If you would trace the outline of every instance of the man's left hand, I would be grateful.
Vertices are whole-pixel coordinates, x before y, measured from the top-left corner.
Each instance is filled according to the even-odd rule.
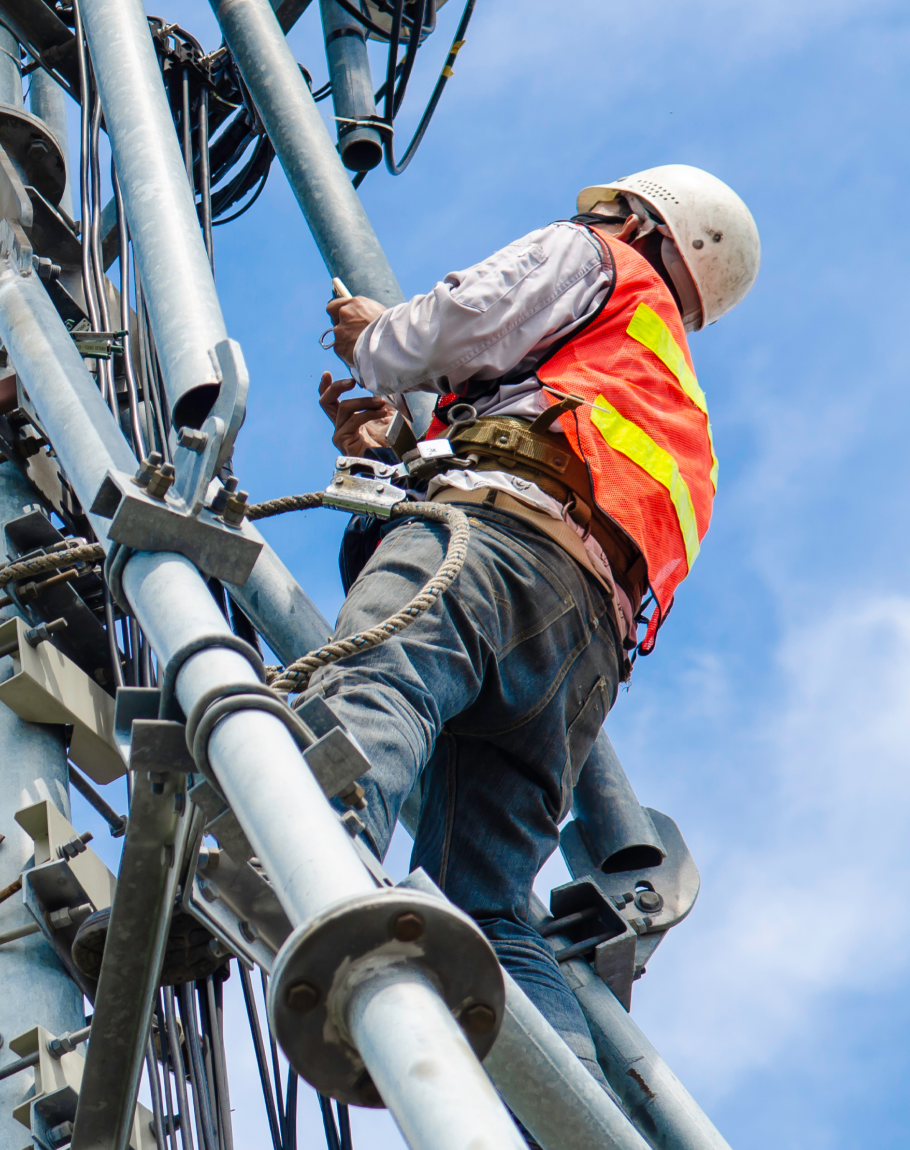
[[[337,298],[330,301],[326,309],[334,325],[334,351],[349,366],[353,366],[353,355],[355,344],[362,331],[374,320],[386,310],[383,305],[367,297],[357,296],[350,298]]]
[[[345,455],[363,457],[368,449],[388,447],[386,433],[396,413],[396,409],[384,398],[371,395],[358,396],[348,399],[341,399],[342,395],[356,386],[353,379],[333,380],[331,372],[324,372],[319,386],[320,406],[335,426],[332,443]]]

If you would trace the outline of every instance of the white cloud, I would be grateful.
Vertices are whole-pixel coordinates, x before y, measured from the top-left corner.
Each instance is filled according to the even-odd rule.
[[[757,739],[756,764],[756,783],[770,783],[772,797],[755,795],[773,815],[765,819],[757,837],[750,811],[742,811],[742,822],[715,828],[717,852],[703,872],[703,893],[691,920],[671,937],[653,963],[652,975],[636,991],[635,1016],[670,1064],[684,1069],[686,1081],[704,1102],[737,1089],[752,1070],[771,1065],[793,1040],[810,1040],[831,997],[906,978],[910,957],[905,891],[910,874],[906,848],[910,826],[910,709],[910,599],[896,596],[863,603],[859,596],[787,635],[781,645],[782,702],[778,714],[766,707],[756,721],[757,732],[742,731],[743,740]]]

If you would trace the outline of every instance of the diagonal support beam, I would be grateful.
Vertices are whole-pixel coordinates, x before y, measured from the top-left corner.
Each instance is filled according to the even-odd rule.
[[[127,1150],[171,915],[191,821],[186,793],[186,775],[170,774],[161,794],[154,794],[147,772],[135,772],[129,826],[123,852],[95,1003],[92,1030],[78,1103],[72,1150]]]

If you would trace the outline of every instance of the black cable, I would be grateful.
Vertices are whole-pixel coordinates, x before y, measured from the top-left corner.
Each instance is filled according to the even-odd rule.
[[[239,211],[230,216],[215,220],[211,223],[213,227],[232,222],[246,213],[259,197],[266,184],[270,168],[265,171],[255,192]]]
[[[166,1029],[171,1067],[174,1075],[179,1129],[183,1150],[195,1150],[189,1119],[189,1103],[186,1087],[186,1076],[183,1063],[179,1030],[176,1022],[175,997],[173,988],[169,986],[164,991],[164,1005],[166,1024]]]
[[[348,1105],[336,1101],[336,1107],[338,1119],[338,1126],[340,1133],[340,1150],[353,1150],[353,1146]]]
[[[284,1125],[284,1150],[297,1150],[297,1107],[299,1079],[295,1071],[289,1067],[288,1072],[286,1091],[286,1107]]]
[[[328,1150],[341,1150],[340,1141],[331,1104],[331,1100],[322,1094],[318,1094],[318,1098],[324,1126]]]
[[[195,1102],[198,1108],[200,1123],[200,1142],[204,1142],[205,1150],[219,1150],[219,1142],[214,1126],[208,1082],[192,993],[189,983],[179,986],[180,1013],[184,1028],[185,1039],[190,1055],[190,1072]]]
[[[386,95],[386,118],[390,123],[397,115],[403,100],[420,44],[420,37],[412,34],[409,39],[404,62],[394,95],[392,103],[392,112],[391,119],[388,115],[388,91]],[[426,8],[426,0],[416,0],[415,21],[418,27],[422,27],[423,16]],[[404,0],[399,0],[403,9]]]
[[[258,1013],[249,972],[243,963],[238,963],[243,993],[256,1055],[263,1095],[266,1107],[272,1141],[274,1150],[283,1150],[274,1097],[270,1081]]]
[[[457,55],[463,45],[467,29],[474,10],[476,0],[466,0],[465,7],[446,60],[438,81],[412,139],[399,163],[395,161],[392,134],[384,132],[384,149],[387,168],[392,175],[400,175],[408,166],[422,141],[446,85],[452,74],[452,69]]]
[[[214,253],[212,233],[212,197],[209,158],[208,90],[203,88],[199,96],[197,123],[198,137],[200,198],[201,220],[204,240],[211,267],[214,273]]]
[[[285,1112],[285,1105],[282,1090],[277,1044],[269,1021],[268,1032],[272,1066],[273,1080],[278,1113],[282,1116]],[[268,988],[266,972],[260,968],[261,987],[264,1001],[268,1002]],[[284,1130],[281,1136],[284,1140]]]

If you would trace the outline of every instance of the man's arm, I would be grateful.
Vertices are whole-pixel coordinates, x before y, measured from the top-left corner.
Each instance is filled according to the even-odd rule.
[[[585,230],[566,224],[554,224],[534,232],[463,272],[452,273],[428,293],[386,310],[367,300],[332,301],[329,314],[340,316],[343,345],[346,314],[366,324],[351,351],[340,345],[362,386],[377,394],[387,395],[419,389],[447,392],[469,379],[494,379],[529,361],[529,370],[552,343],[570,331],[600,305],[611,284],[611,269],[604,266],[602,248]]]

